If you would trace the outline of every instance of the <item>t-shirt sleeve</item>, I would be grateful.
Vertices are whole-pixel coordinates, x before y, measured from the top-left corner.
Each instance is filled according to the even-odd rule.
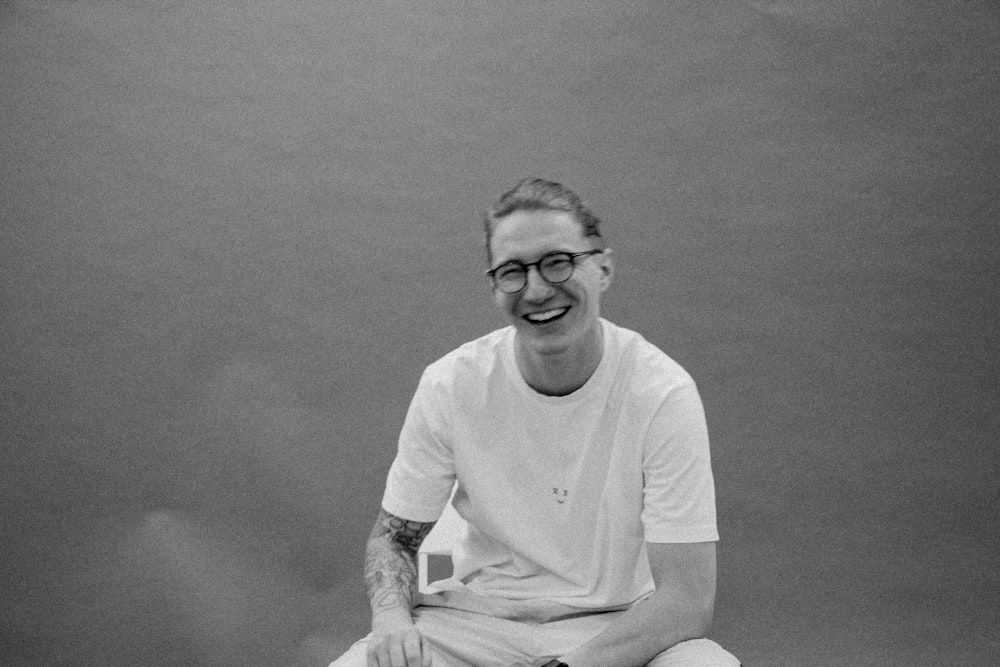
[[[450,496],[455,477],[453,453],[448,435],[446,393],[432,379],[433,373],[429,369],[424,372],[410,405],[399,437],[397,454],[389,470],[382,506],[387,512],[408,520],[426,522],[437,521]]]
[[[716,523],[715,496],[706,423],[703,406],[694,382],[689,379],[669,391],[653,418],[644,442],[643,461],[643,501],[642,520],[646,541],[656,543],[685,543],[715,541],[719,539]]]

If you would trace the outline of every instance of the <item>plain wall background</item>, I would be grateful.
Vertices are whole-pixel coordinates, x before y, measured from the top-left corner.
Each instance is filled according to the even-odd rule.
[[[722,536],[716,638],[751,665],[985,665],[1000,662],[998,560],[998,197],[1000,6],[988,0],[675,2],[134,2],[7,2],[0,4],[0,383],[1,663],[15,665],[322,665],[368,629],[360,572],[363,549],[404,412],[422,367],[459,344],[503,324],[485,282],[478,215],[492,198],[526,174],[557,178],[581,193],[603,218],[619,267],[604,314],[641,332],[688,368],[698,382],[709,414]]]

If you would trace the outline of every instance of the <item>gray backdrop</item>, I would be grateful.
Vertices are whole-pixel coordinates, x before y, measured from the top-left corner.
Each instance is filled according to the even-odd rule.
[[[553,177],[580,191],[604,219],[619,268],[604,314],[641,332],[687,367],[699,383],[710,420],[722,540],[716,638],[751,665],[982,665],[998,663],[998,298],[997,99],[1000,5],[987,0],[667,2],[160,2],[0,2],[0,300],[2,407],[0,623],[3,665],[322,665],[366,630],[368,620],[360,574],[362,552],[406,406],[422,367],[460,343],[503,324],[484,280],[478,216],[489,200],[525,174]]]

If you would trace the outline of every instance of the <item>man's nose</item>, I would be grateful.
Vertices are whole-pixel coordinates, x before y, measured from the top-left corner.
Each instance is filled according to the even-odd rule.
[[[542,301],[550,296],[553,291],[553,286],[541,276],[537,266],[532,266],[527,269],[526,282],[523,298],[532,301]]]

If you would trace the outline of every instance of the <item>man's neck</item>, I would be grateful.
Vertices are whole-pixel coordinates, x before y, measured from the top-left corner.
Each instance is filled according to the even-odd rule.
[[[598,329],[595,339],[588,344],[553,353],[541,353],[527,347],[515,344],[515,356],[518,368],[523,378],[530,387],[541,394],[551,396],[564,396],[570,394],[584,386],[599,366],[603,355],[603,333]]]

